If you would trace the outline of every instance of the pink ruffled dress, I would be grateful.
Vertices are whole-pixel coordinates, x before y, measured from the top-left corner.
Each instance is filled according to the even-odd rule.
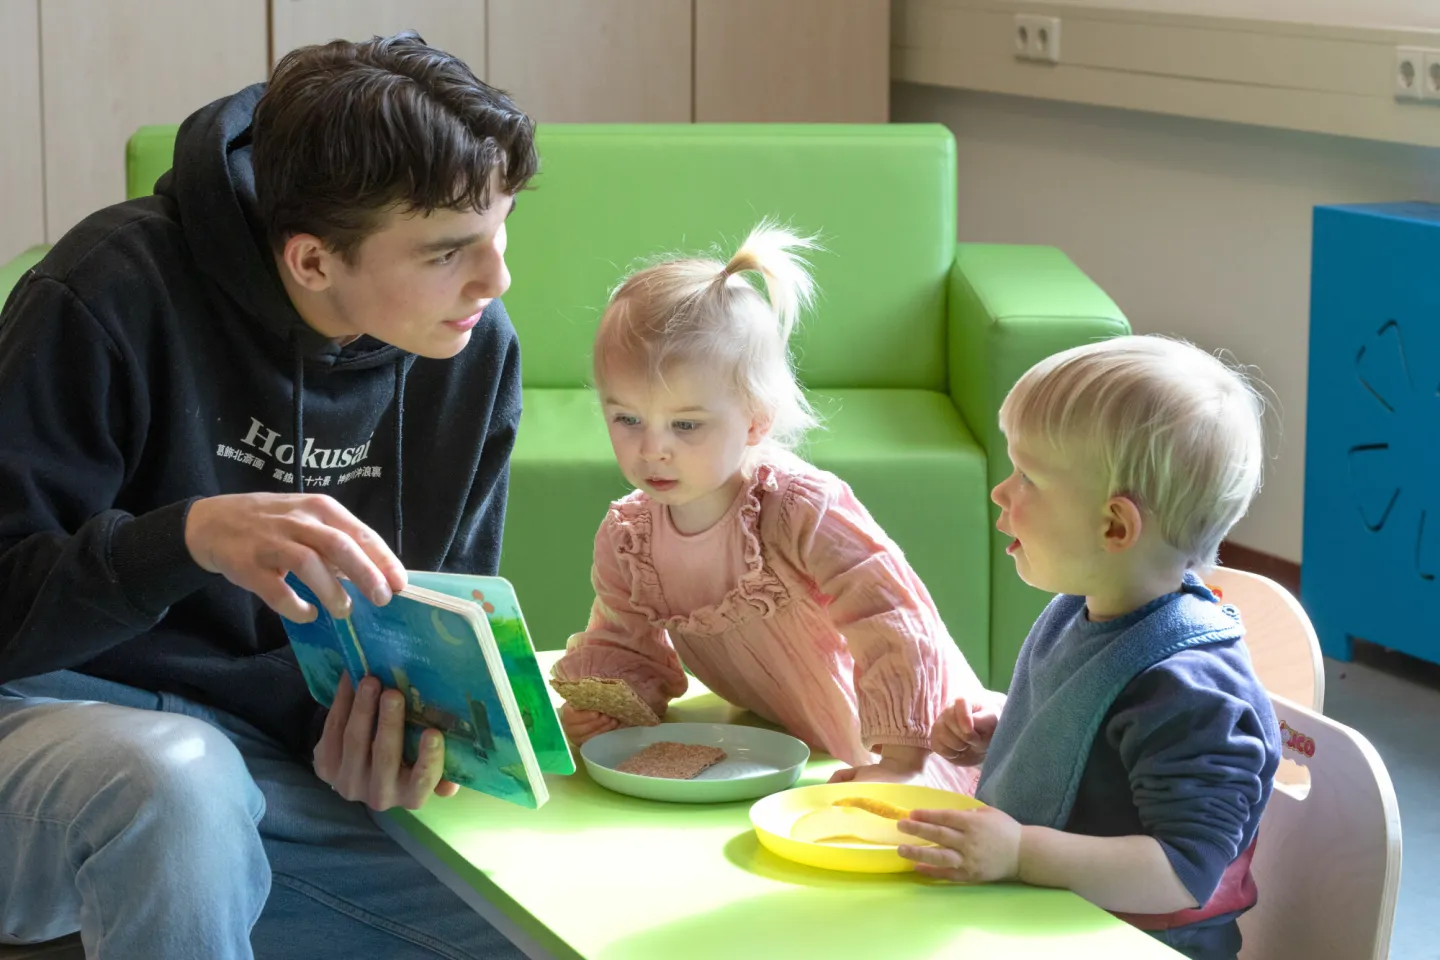
[[[841,480],[794,457],[781,455],[758,467],[725,516],[705,532],[686,536],[672,526],[667,508],[638,491],[612,505],[596,537],[593,579],[596,596],[587,630],[569,637],[567,652],[552,671],[558,679],[617,678],[626,680],[662,717],[669,701],[685,692],[688,681],[681,662],[710,689],[728,701],[784,728],[813,747],[854,766],[876,762],[880,744],[930,747],[930,731],[939,712],[960,695],[981,690],[981,684],[947,632],[926,589],[903,556]],[[973,793],[975,773],[930,755],[924,779],[933,786]]]

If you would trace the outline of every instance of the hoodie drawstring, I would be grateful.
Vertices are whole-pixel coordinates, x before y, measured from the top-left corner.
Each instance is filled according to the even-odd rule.
[[[303,474],[304,444],[303,426],[304,412],[304,359],[298,329],[292,333],[292,344],[294,355],[293,394],[293,426],[295,439],[293,475],[296,493],[305,493]]]
[[[403,356],[397,360],[395,371],[395,452],[394,475],[394,516],[395,538],[394,552],[398,558],[402,557],[403,541],[403,447],[404,395],[407,373],[406,358]]]
[[[395,365],[395,443],[393,520],[395,529],[394,552],[397,558],[403,558],[403,442],[404,396],[407,373],[406,357],[402,356]],[[293,408],[293,427],[295,439],[294,470],[294,488],[297,493],[305,492],[303,468],[305,448],[304,425],[304,357],[299,334],[297,330],[291,338],[294,356],[292,404]]]

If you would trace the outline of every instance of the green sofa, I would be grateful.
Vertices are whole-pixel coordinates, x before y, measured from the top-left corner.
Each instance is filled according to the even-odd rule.
[[[538,135],[543,168],[510,221],[511,290],[505,299],[521,341],[525,408],[514,458],[501,572],[515,582],[538,647],[558,648],[588,617],[592,539],[608,501],[628,491],[611,456],[603,421],[588,385],[590,340],[608,293],[628,269],[656,254],[731,248],[765,215],[820,234],[824,250],[812,257],[821,297],[795,340],[800,371],[826,422],[803,453],[843,477],[902,548],[931,591],[950,631],[980,676],[996,687],[1007,686],[1019,645],[1047,597],[1019,582],[996,531],[989,491],[1010,469],[995,416],[1007,389],[1029,365],[1055,351],[1129,329],[1113,302],[1056,249],[1044,247],[956,244],[956,145],[947,129],[933,125],[544,125]],[[129,142],[126,179],[131,196],[147,192],[169,165],[175,127],[146,127]]]

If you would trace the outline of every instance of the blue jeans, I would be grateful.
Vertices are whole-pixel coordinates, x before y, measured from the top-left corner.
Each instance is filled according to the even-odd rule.
[[[363,805],[346,801],[316,777],[310,768],[247,722],[174,695],[157,694],[71,672],[58,672],[0,686],[0,943],[34,943],[79,931],[88,957],[239,960],[386,958],[390,960],[522,960],[514,946],[380,830]]]

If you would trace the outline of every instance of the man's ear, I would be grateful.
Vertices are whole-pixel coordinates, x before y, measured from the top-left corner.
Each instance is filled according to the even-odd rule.
[[[289,236],[279,258],[294,281],[303,288],[313,292],[322,292],[332,284],[340,264],[338,255],[327,247],[321,239],[309,233],[300,233]]]
[[[1143,519],[1142,512],[1133,500],[1125,496],[1110,497],[1104,507],[1104,547],[1107,552],[1119,552],[1131,548],[1139,541],[1143,528]]]

